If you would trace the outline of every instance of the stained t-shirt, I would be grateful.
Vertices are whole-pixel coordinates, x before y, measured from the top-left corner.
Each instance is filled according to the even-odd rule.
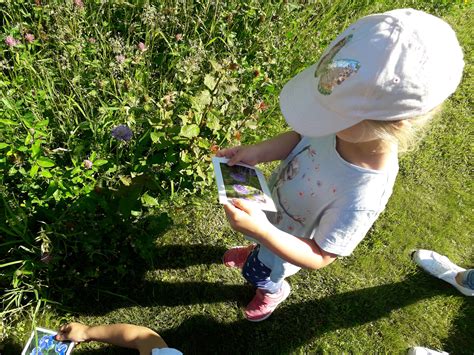
[[[322,250],[341,256],[349,256],[366,234],[385,206],[392,192],[398,169],[398,161],[395,155],[383,170],[374,170],[357,166],[344,160],[336,150],[336,136],[333,134],[328,136],[315,138],[303,137],[270,178],[270,187],[278,212],[274,213],[268,212],[267,215],[272,224],[281,230],[298,237],[313,239]],[[262,245],[258,257],[264,264],[272,270],[271,279],[276,282],[297,272],[300,268],[285,261]]]

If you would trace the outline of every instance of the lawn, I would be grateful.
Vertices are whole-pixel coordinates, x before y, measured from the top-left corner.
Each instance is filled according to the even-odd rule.
[[[159,332],[168,343],[186,353],[236,354],[363,353],[405,353],[410,346],[425,346],[458,354],[474,353],[474,303],[447,284],[424,274],[409,258],[415,248],[434,249],[465,268],[474,266],[472,215],[472,58],[474,13],[468,1],[316,1],[306,5],[284,2],[88,1],[0,1],[1,40],[0,47],[0,276],[1,297],[0,354],[18,354],[34,325],[54,329],[64,322],[73,320],[90,324],[125,322],[147,326]],[[335,35],[360,16],[400,7],[413,7],[440,16],[453,26],[464,49],[466,66],[461,86],[450,99],[417,148],[402,157],[394,193],[385,211],[353,254],[317,271],[304,270],[289,279],[293,293],[268,320],[256,324],[246,321],[241,311],[254,294],[236,270],[226,269],[220,259],[227,247],[247,243],[242,236],[230,230],[218,200],[209,159],[218,147],[257,142],[287,129],[279,112],[278,93],[285,81],[316,60]],[[78,345],[75,354],[125,354],[131,351],[94,343]],[[268,175],[274,164],[259,166]]]

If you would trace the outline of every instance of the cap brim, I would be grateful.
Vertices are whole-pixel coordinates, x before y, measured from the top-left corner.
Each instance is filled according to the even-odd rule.
[[[281,111],[287,123],[297,132],[305,136],[316,137],[332,134],[354,125],[361,121],[353,118],[347,118],[325,108],[321,105],[320,100],[324,100],[324,95],[320,94],[317,89],[317,85],[314,76],[317,64],[314,64],[298,74],[285,84],[280,94],[280,105]]]

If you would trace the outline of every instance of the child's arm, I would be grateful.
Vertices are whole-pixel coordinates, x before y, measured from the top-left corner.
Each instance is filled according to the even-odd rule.
[[[234,205],[226,204],[224,207],[227,217],[232,228],[255,239],[260,243],[264,245],[277,255],[289,262],[295,265],[306,268],[317,269],[327,266],[337,258],[337,255],[326,252],[320,248],[313,240],[297,237],[278,229],[269,222],[264,212],[239,199],[233,200]]]
[[[82,342],[93,341],[105,342],[110,344],[139,350],[141,355],[150,355],[153,348],[166,348],[167,344],[163,340],[160,335],[148,328],[129,324],[117,324],[94,326],[89,326],[78,323],[69,323],[60,328],[56,337],[57,340],[62,341],[66,340],[73,341],[78,343]]]
[[[233,165],[240,162],[250,165],[255,165],[259,163],[285,159],[288,155],[301,139],[300,135],[294,131],[290,131],[279,135],[273,138],[254,145],[244,146],[238,146],[221,150],[215,154],[219,157],[225,157],[230,159],[228,164]]]

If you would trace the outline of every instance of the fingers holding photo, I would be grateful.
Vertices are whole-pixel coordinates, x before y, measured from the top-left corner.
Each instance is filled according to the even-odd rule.
[[[224,157],[230,160],[226,163],[230,166],[232,166],[236,164],[241,163],[253,166],[260,162],[258,156],[258,148],[254,145],[249,145],[247,146],[237,146],[220,150],[216,154],[217,157]]]
[[[85,324],[77,323],[73,322],[65,324],[60,327],[56,336],[56,340],[61,341],[72,341],[76,343],[80,343],[86,341],[87,341],[87,337],[86,332],[88,328]]]

